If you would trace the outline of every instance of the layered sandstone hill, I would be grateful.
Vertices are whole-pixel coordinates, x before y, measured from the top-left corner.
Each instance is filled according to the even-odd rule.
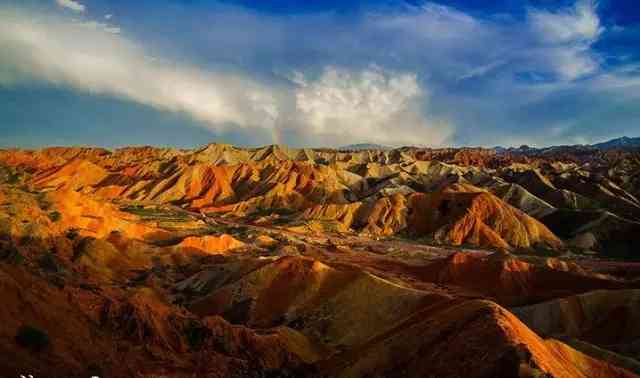
[[[634,152],[603,152],[593,149],[514,150],[507,153],[485,149],[430,149],[405,147],[400,149],[347,151],[324,149],[295,149],[277,145],[249,149],[220,144],[210,144],[199,149],[187,150],[147,147],[130,147],[110,151],[98,148],[49,148],[35,151],[13,150],[0,151],[0,163],[23,173],[20,179],[40,190],[70,189],[112,200],[177,206],[190,211],[254,218],[272,215],[278,225],[297,230],[354,231],[372,235],[390,236],[407,232],[441,243],[457,245],[464,244],[502,249],[539,248],[560,251],[566,245],[574,250],[633,257],[631,240],[613,235],[607,222],[596,222],[579,229],[569,230],[558,227],[558,220],[569,211],[608,212],[625,224],[625,234],[633,234],[634,225],[640,218],[636,169],[640,160]],[[459,188],[450,190],[453,183]],[[470,186],[478,189],[459,189]]]
[[[558,236],[565,238],[569,246],[580,250],[598,250],[606,248],[610,256],[626,258],[633,258],[637,252],[634,241],[640,233],[640,222],[627,219],[605,210],[580,211],[576,210],[560,210],[541,218]]]
[[[60,377],[84,377],[93,375],[114,377],[157,376],[186,377],[196,375],[223,377],[238,376],[256,377],[258,373],[279,369],[295,371],[318,359],[320,351],[306,341],[305,337],[293,330],[282,328],[258,333],[245,327],[233,326],[218,316],[201,319],[172,305],[157,291],[147,288],[91,290],[71,284],[60,288],[52,285],[42,278],[31,275],[23,269],[3,266],[0,278],[0,294],[9,306],[2,306],[0,316],[3,326],[0,331],[0,349],[4,355],[13,357],[0,362],[0,371],[3,376],[18,376],[27,370],[35,376]],[[22,346],[16,345],[16,335],[27,335],[17,338]]]
[[[560,341],[542,339],[506,310],[495,303],[479,300],[463,300],[443,294],[411,289],[362,272],[352,266],[332,266],[310,259],[289,257],[276,260],[235,279],[207,283],[216,274],[200,275],[198,280],[190,280],[188,285],[180,283],[180,290],[187,290],[195,284],[200,295],[187,307],[200,316],[221,315],[235,323],[256,327],[286,326],[297,330],[314,343],[320,344],[329,357],[315,363],[324,376],[424,376],[430,374],[448,377],[467,375],[478,377],[529,377],[547,374],[555,377],[634,376],[629,372],[609,365],[575,350]],[[558,277],[567,272],[560,268]]]
[[[634,300],[638,281],[632,271],[622,279],[595,273],[580,263],[555,259],[529,260],[476,250],[457,253],[429,241],[516,250],[533,247],[562,248],[561,242],[537,220],[493,195],[490,190],[471,185],[487,173],[439,162],[414,162],[393,166],[358,162],[354,167],[311,163],[297,152],[274,148],[247,152],[254,160],[217,166],[194,160],[191,152],[148,149],[134,149],[105,154],[69,153],[68,160],[45,167],[15,165],[0,186],[0,296],[6,305],[0,307],[0,353],[11,358],[0,359],[0,376],[30,375],[60,377],[194,377],[362,377],[373,376],[396,377],[536,377],[633,377],[634,363],[617,358],[623,351],[599,336],[620,333],[608,325],[618,314],[617,305]],[[605,353],[581,346],[530,321],[522,307],[517,310],[524,323],[511,313],[508,306],[549,306],[551,301],[604,288],[614,290],[619,300],[598,308],[607,322],[587,318],[577,340],[603,349]],[[405,158],[373,152],[361,159]],[[618,323],[632,335],[637,334],[630,321]],[[291,232],[313,226],[316,233]],[[623,344],[632,349],[635,341],[631,335]],[[342,225],[322,234],[328,224]],[[384,233],[399,237],[376,240]]]
[[[460,304],[428,307],[414,316],[409,318],[398,328],[375,338],[355,352],[338,356],[322,365],[332,375],[343,377],[366,376],[508,377],[538,377],[542,376],[563,377],[631,377],[635,374],[621,368],[613,367],[575,350],[556,340],[543,340],[507,311],[493,303],[484,301],[471,301]]]
[[[514,309],[514,313],[537,332],[543,335],[563,335],[584,340],[598,345],[614,347],[620,350],[627,348],[626,352],[636,358],[640,357],[640,349],[637,348],[640,337],[640,326],[636,321],[640,311],[640,290],[597,290],[587,293]]]
[[[341,230],[355,229],[372,235],[390,235],[405,231],[411,235],[428,237],[439,243],[454,245],[466,244],[501,249],[543,247],[560,250],[564,244],[544,224],[502,201],[491,193],[469,185],[459,185],[455,184],[437,192],[425,193],[413,193],[409,195],[396,194],[389,197],[383,197],[376,201],[360,202],[343,205],[336,204],[318,205],[305,211],[302,218],[323,221],[337,221]]]
[[[551,258],[545,259],[541,262],[531,263],[507,254],[497,253],[487,256],[455,253],[447,258],[428,265],[421,273],[424,280],[442,284],[461,286],[473,292],[494,298],[503,305],[512,306],[539,302],[552,298],[568,296],[600,289],[621,289],[630,286],[627,282],[617,280],[610,277],[586,271],[578,265]]]
[[[518,167],[517,169],[510,168],[502,170],[503,178],[529,188],[532,193],[545,200],[557,208],[570,209],[592,209],[603,208],[618,213],[623,216],[636,220],[640,215],[640,203],[634,195],[620,187],[611,179],[598,172],[594,172],[574,165],[557,167],[546,166],[544,170]]]
[[[622,290],[616,291],[598,290],[587,293],[514,309],[513,313],[538,334],[562,339],[579,349],[595,355],[606,356],[636,373],[640,373],[640,328],[637,322],[640,309],[640,290]]]
[[[108,172],[104,169],[94,164],[87,160],[79,159],[74,159],[58,167],[52,168],[38,173],[32,180],[33,185],[37,187],[44,188],[80,190],[86,187],[90,187],[98,185],[108,176]]]
[[[538,246],[548,247],[552,249],[562,249],[562,242],[541,223],[523,212],[505,203],[495,196],[491,194],[469,186],[462,188],[455,186],[433,194],[417,194],[412,197],[410,222],[412,230],[417,234],[433,233],[436,240],[450,243],[454,245],[466,244],[489,246],[501,248],[517,247],[524,248]]]

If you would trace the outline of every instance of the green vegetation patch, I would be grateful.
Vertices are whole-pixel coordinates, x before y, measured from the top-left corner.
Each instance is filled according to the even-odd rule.
[[[525,256],[548,257],[558,257],[563,254],[563,251],[559,251],[542,245],[539,245],[528,248],[521,248],[513,250],[513,254],[518,255]]]
[[[237,238],[246,238],[249,236],[250,230],[248,227],[242,226],[231,226],[226,229],[226,233],[232,235]]]
[[[142,220],[149,221],[172,222],[186,222],[192,220],[192,218],[189,214],[175,210],[174,210],[152,206],[136,205],[128,205],[120,208],[119,210],[139,216]]]
[[[25,262],[25,258],[15,246],[11,245],[6,245],[0,252],[0,258],[4,261],[10,264],[15,265],[21,265]]]
[[[7,166],[1,165],[0,168],[0,183],[11,185],[17,185],[24,181],[26,174],[18,169],[14,167]]]
[[[37,238],[31,234],[25,234],[20,237],[20,245],[24,246],[31,245],[37,241]]]
[[[72,240],[76,239],[79,235],[79,229],[75,228],[69,228],[65,233],[65,237],[66,235],[67,239]]]
[[[202,348],[205,344],[208,339],[212,336],[212,331],[208,328],[199,322],[195,320],[191,320],[184,328],[184,332],[187,342],[192,350],[198,350]]]
[[[63,271],[62,265],[57,257],[57,256],[49,252],[41,256],[38,260],[38,265],[45,271],[53,273],[57,273]]]
[[[31,350],[37,352],[41,351],[47,348],[50,344],[50,340],[48,335],[46,332],[34,327],[30,326],[22,326],[18,331],[15,339],[18,344],[23,347]]]
[[[255,214],[261,216],[271,215],[275,215],[286,216],[296,214],[297,210],[286,208],[260,208],[251,214]]]
[[[78,243],[74,246],[73,253],[71,260],[72,262],[76,262],[81,258],[90,254],[91,250],[91,244],[97,239],[91,236],[87,236],[80,239]]]
[[[42,192],[38,192],[40,193],[37,193],[36,198],[38,205],[42,210],[47,211],[51,208],[52,204],[46,197],[46,193]]]
[[[61,213],[57,211],[55,211],[48,213],[49,220],[50,219],[52,222],[56,222],[60,220],[62,216],[62,214]]]
[[[293,209],[285,208],[259,208],[254,211],[246,216],[245,219],[251,222],[263,217],[270,216],[277,216],[280,217],[273,220],[278,221],[282,223],[280,224],[288,223],[290,217],[296,214],[298,211]]]

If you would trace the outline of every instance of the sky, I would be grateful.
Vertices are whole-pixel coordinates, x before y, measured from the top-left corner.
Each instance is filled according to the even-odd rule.
[[[281,143],[298,147],[341,146],[356,143],[433,146],[538,146],[593,143],[622,136],[640,136],[640,9],[635,0],[378,0],[276,1],[134,0],[0,0],[0,147],[35,147],[55,145],[95,145],[107,147],[146,145],[193,147],[215,142],[251,146]]]

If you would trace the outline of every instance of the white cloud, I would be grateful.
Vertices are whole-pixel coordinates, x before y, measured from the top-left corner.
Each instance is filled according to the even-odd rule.
[[[400,145],[440,145],[449,137],[453,129],[451,125],[445,122],[428,119],[424,112],[427,94],[420,87],[414,74],[390,72],[374,67],[355,72],[333,67],[327,67],[317,80],[308,80],[299,74],[295,75],[296,81],[299,85],[296,95],[296,106],[303,123],[312,134],[333,144],[344,144],[354,142],[369,142]]]
[[[600,68],[597,57],[589,53],[589,51],[584,49],[575,47],[573,48],[565,47],[552,50],[551,58],[554,60],[550,62],[555,68],[557,74],[563,79],[571,81],[585,76],[595,72]]]
[[[139,45],[116,33],[120,30],[97,22],[75,22],[50,16],[28,14],[0,8],[0,50],[6,53],[0,54],[0,68],[5,74],[0,77],[13,82],[21,79],[38,80],[93,93],[112,95],[151,106],[160,109],[187,113],[215,130],[221,130],[230,124],[242,127],[259,127],[270,128],[278,114],[274,93],[258,83],[243,76],[202,70],[187,65],[167,63],[163,60],[151,60]]]
[[[122,30],[118,27],[112,26],[108,24],[94,21],[86,21],[88,22],[83,22],[77,23],[80,25],[90,29],[97,30],[101,30],[105,32],[115,34],[119,34]]]
[[[597,3],[592,0],[577,0],[574,4],[552,10],[529,8],[525,22],[518,22],[512,19],[484,18],[475,17],[454,8],[429,3],[408,13],[377,15],[366,18],[367,26],[375,32],[374,37],[381,35],[390,39],[403,50],[404,55],[397,60],[420,59],[432,75],[457,82],[483,76],[490,72],[502,73],[506,76],[521,72],[540,73],[544,76],[555,77],[558,81],[569,82],[597,72],[600,68],[600,57],[591,47],[605,31],[597,12]]]
[[[577,0],[573,7],[559,9],[554,12],[537,9],[530,9],[528,13],[528,22],[533,33],[545,46],[541,58],[547,60],[549,65],[562,80],[571,81],[596,72],[600,67],[599,57],[591,49],[591,45],[596,42],[604,30],[597,12],[598,3],[593,0]]]
[[[546,40],[553,43],[564,42],[576,42],[581,41],[592,42],[596,40],[603,31],[597,11],[597,3],[593,0],[577,0],[573,7],[559,10],[554,12],[536,9],[530,9],[528,13],[529,21],[533,29],[538,33]]]
[[[617,68],[612,71],[599,76],[589,83],[591,89],[594,90],[618,91],[617,95],[624,94],[626,95],[631,94],[636,98],[640,97],[640,93],[638,90],[640,87],[640,64],[636,63],[632,63]]]
[[[115,96],[164,110],[184,112],[214,131],[228,131],[235,127],[268,130],[277,143],[283,135],[312,144],[341,144],[364,141],[391,144],[441,144],[450,136],[453,128],[449,123],[433,119],[425,114],[429,94],[420,86],[415,74],[389,71],[373,66],[357,69],[326,68],[316,79],[295,72],[288,88],[275,84],[265,84],[246,75],[197,68],[186,64],[176,64],[161,56],[150,57],[142,47],[122,34],[117,27],[91,20],[81,22],[55,16],[12,11],[0,9],[0,49],[9,53],[0,55],[0,73],[9,71],[13,74],[0,76],[3,81],[36,80],[92,93]]]
[[[106,14],[105,16],[104,14],[104,19],[107,19],[108,20],[112,18],[113,17],[112,14]]]
[[[428,3],[423,6],[418,8],[414,12],[397,14],[377,14],[369,19],[379,28],[411,31],[420,35],[421,38],[432,41],[443,41],[463,43],[469,36],[469,32],[484,33],[486,30],[483,25],[474,18],[462,12],[450,7]],[[477,38],[478,34],[473,37]]]
[[[494,70],[506,63],[506,60],[499,60],[490,63],[473,68],[464,74],[459,77],[458,80],[467,80],[472,78],[481,77]]]
[[[76,12],[84,12],[86,8],[84,5],[76,1],[72,0],[55,0],[58,5],[62,7],[70,9]]]

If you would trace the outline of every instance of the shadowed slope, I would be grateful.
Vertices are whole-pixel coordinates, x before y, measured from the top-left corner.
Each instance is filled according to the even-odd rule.
[[[514,309],[514,313],[524,322],[541,335],[555,336],[564,336],[578,339],[640,359],[640,324],[636,321],[640,316],[640,290],[623,290],[615,291],[599,290],[587,293]]]
[[[447,306],[437,306],[429,307],[407,319],[396,331],[373,339],[361,349],[326,361],[322,366],[333,375],[343,377],[420,377],[424,376],[445,377],[537,377],[547,375],[560,378],[591,377],[634,377],[632,373],[589,357],[557,341],[546,341],[537,336],[508,311],[493,303],[485,301],[469,301],[462,303],[451,303]]]
[[[617,289],[632,287],[632,283],[616,280],[611,277],[588,273],[576,265],[555,259],[546,259],[545,264],[534,264],[523,261],[511,256],[498,253],[488,256],[482,256],[460,253],[454,253],[449,257],[428,265],[421,273],[426,281],[462,286],[474,292],[495,298],[504,305],[512,306],[543,301],[552,298],[560,297],[604,288]]]

